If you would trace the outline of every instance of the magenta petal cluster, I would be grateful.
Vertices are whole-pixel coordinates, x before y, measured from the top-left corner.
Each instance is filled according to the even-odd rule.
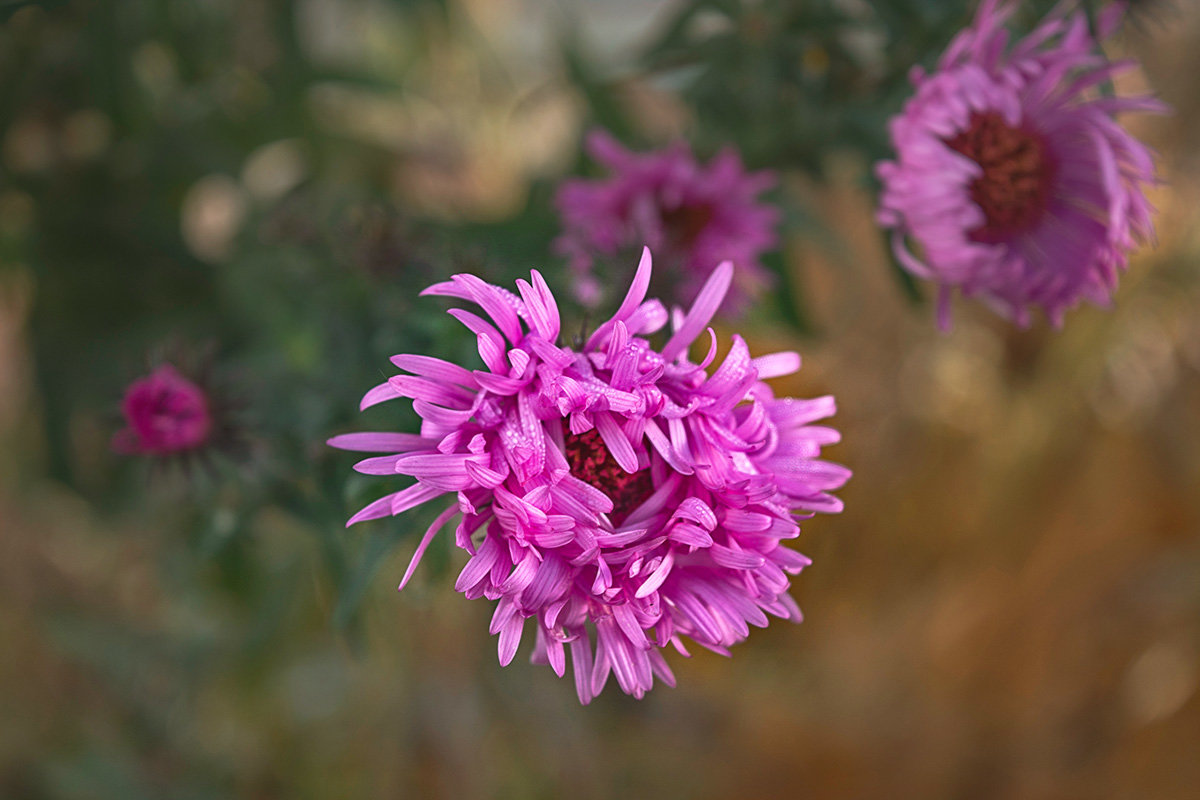
[[[576,275],[576,293],[585,304],[595,305],[603,295],[594,268],[597,257],[610,257],[648,245],[657,255],[673,296],[690,303],[717,263],[730,260],[738,269],[729,302],[741,308],[768,286],[770,277],[758,259],[777,244],[778,209],[759,201],[758,196],[777,182],[771,172],[746,172],[737,153],[728,147],[706,165],[699,164],[687,145],[680,143],[659,151],[640,154],[629,151],[607,134],[597,131],[587,137],[588,154],[611,171],[608,177],[595,180],[576,179],[563,182],[555,200],[564,231],[555,244],[560,253],[567,256]]]
[[[835,429],[812,424],[835,413],[833,397],[804,400],[776,397],[764,380],[797,371],[800,356],[789,351],[754,358],[737,335],[725,360],[709,374],[717,340],[708,324],[727,291],[734,271],[728,262],[715,269],[690,311],[674,313],[673,331],[660,351],[645,338],[666,327],[670,314],[659,301],[645,299],[652,272],[647,249],[620,309],[575,350],[560,345],[559,307],[539,272],[517,282],[517,295],[464,273],[425,292],[473,303],[482,313],[456,308],[449,312],[476,335],[484,369],[472,369],[423,355],[397,355],[391,360],[402,372],[365,395],[362,406],[408,397],[422,420],[420,433],[350,433],[329,440],[334,447],[377,453],[355,465],[363,474],[411,476],[413,485],[371,503],[352,517],[350,523],[393,515],[439,499],[451,500],[419,542],[401,589],[439,529],[460,514],[455,543],[470,555],[455,586],[468,597],[496,600],[490,632],[497,634],[500,663],[508,664],[531,627],[534,659],[563,676],[569,649],[579,698],[589,703],[613,674],[622,691],[641,698],[657,678],[675,684],[661,650],[669,644],[685,654],[684,637],[722,654],[772,615],[799,621],[800,611],[788,592],[790,578],[811,562],[781,543],[798,535],[797,518],[843,508],[831,492],[848,480],[848,469],[819,459],[821,448],[839,441]],[[707,329],[711,347],[700,364],[689,361],[688,348]]]
[[[931,75],[914,68],[915,94],[889,126],[897,160],[880,163],[876,169],[883,186],[877,220],[893,231],[893,248],[901,264],[913,275],[940,283],[939,322],[949,325],[949,303],[954,289],[982,300],[1022,326],[1029,323],[1031,307],[1041,307],[1054,325],[1061,325],[1064,312],[1083,300],[1107,306],[1132,248],[1153,236],[1152,209],[1143,191],[1155,178],[1150,150],[1113,119],[1121,111],[1163,111],[1166,107],[1148,96],[1108,96],[1098,88],[1132,63],[1106,60],[1084,13],[1061,6],[1026,37],[1011,43],[1004,25],[1016,4],[1005,0],[983,0],[972,25],[957,36]],[[1113,3],[1096,18],[1096,33],[1102,39],[1118,27],[1125,4]]]
[[[162,364],[149,375],[135,381],[127,388],[122,404],[122,410],[127,426],[113,437],[113,448],[119,452],[135,454],[171,455],[196,449],[208,441],[213,425],[208,399],[204,391],[196,384],[183,376],[170,364]]]

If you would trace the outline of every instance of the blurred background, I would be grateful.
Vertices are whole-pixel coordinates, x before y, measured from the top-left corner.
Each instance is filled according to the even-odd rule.
[[[933,0],[697,0],[690,2],[483,0],[7,0],[0,4],[0,793],[2,798],[637,797],[1190,798],[1200,784],[1200,12],[1192,2],[1145,3],[1109,49],[1143,61],[1117,88],[1156,91],[1177,113],[1127,123],[1160,152],[1159,243],[1136,256],[1110,311],[1080,307],[1058,332],[1040,322],[1024,332],[964,301],[951,334],[936,332],[930,292],[900,277],[873,222],[872,161],[888,153],[883,123],[904,101],[908,66],[932,62],[972,8]],[[488,606],[452,591],[461,556],[442,537],[402,595],[394,591],[424,522],[420,513],[343,530],[348,513],[385,490],[322,442],[335,431],[416,425],[397,403],[358,414],[357,401],[401,351],[471,359],[474,342],[415,289],[462,269],[506,284],[537,266],[567,295],[551,195],[563,176],[594,172],[579,143],[597,125],[638,148],[686,137],[704,157],[733,142],[751,167],[779,170],[783,245],[770,259],[781,287],[740,326],[755,352],[799,348],[806,365],[779,393],[837,395],[843,441],[829,455],[854,469],[843,515],[807,521],[798,546],[816,562],[794,585],[807,621],[757,631],[727,659],[704,652],[671,661],[680,683],[635,702],[612,687],[588,708],[545,666],[497,666]],[[229,443],[202,464],[157,463],[112,452],[124,387],[164,358],[201,374],[228,413]],[[1045,2],[1025,5],[1020,23],[1035,21]]]

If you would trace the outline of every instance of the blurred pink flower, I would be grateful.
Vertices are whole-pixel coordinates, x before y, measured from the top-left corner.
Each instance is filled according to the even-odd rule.
[[[733,148],[724,149],[707,165],[700,165],[686,145],[680,143],[657,152],[638,154],[625,149],[607,133],[595,131],[587,139],[587,149],[594,159],[611,170],[611,177],[593,180],[575,179],[563,182],[555,198],[563,229],[555,248],[568,258],[577,277],[576,292],[581,301],[592,307],[602,299],[601,283],[595,273],[595,259],[631,253],[646,245],[659,256],[661,279],[670,287],[669,301],[691,302],[716,264],[729,260],[737,268],[730,302],[739,307],[756,298],[771,279],[759,261],[760,256],[777,245],[778,209],[760,202],[757,196],[776,183],[771,172],[747,173]]]
[[[122,411],[128,426],[114,436],[112,446],[118,453],[168,455],[196,449],[207,442],[213,426],[208,398],[199,386],[181,375],[169,364],[163,364],[149,375],[135,381],[127,388],[122,404]]]
[[[675,315],[674,332],[659,351],[643,338],[665,327],[669,314],[658,300],[644,300],[652,272],[647,249],[622,305],[579,349],[561,348],[558,305],[539,272],[517,282],[518,295],[464,273],[425,292],[476,303],[491,320],[458,308],[449,312],[475,334],[485,368],[473,370],[424,355],[396,355],[391,361],[405,372],[368,391],[361,406],[407,396],[422,419],[420,433],[350,433],[329,440],[334,447],[385,454],[360,461],[354,468],[369,475],[411,475],[416,483],[367,505],[347,524],[394,515],[449,494],[453,500],[426,531],[399,586],[404,587],[438,529],[460,513],[455,543],[471,555],[455,586],[468,597],[498,600],[492,622],[502,665],[512,661],[528,620],[534,628],[533,659],[564,675],[566,649],[571,649],[578,698],[585,703],[601,691],[611,672],[624,692],[641,698],[657,678],[673,686],[674,679],[660,651],[669,643],[685,655],[683,636],[722,654],[773,615],[799,621],[801,612],[788,594],[789,578],[811,562],[780,543],[799,534],[796,518],[841,510],[843,504],[829,493],[847,481],[848,469],[819,459],[821,448],[840,440],[835,429],[810,424],[835,413],[833,397],[808,400],[777,398],[763,380],[797,371],[800,357],[790,351],[753,358],[739,335],[722,364],[710,375],[706,370],[716,355],[716,337],[709,327],[709,352],[699,365],[688,360],[688,347],[705,329],[729,288],[733,270],[728,261],[715,269],[689,312]]]
[[[1029,324],[1031,307],[1040,306],[1055,325],[1081,300],[1107,306],[1132,248],[1153,236],[1152,209],[1143,192],[1155,178],[1151,151],[1113,120],[1120,111],[1165,111],[1164,105],[1147,96],[1112,97],[1097,91],[1098,86],[1133,64],[1106,60],[1083,12],[1060,7],[1026,37],[1010,44],[1004,24],[1015,5],[1003,0],[983,0],[972,25],[957,36],[931,75],[915,67],[911,77],[917,92],[889,125],[897,159],[880,163],[876,169],[883,184],[878,220],[893,231],[893,249],[901,264],[915,276],[940,283],[939,324],[949,327],[949,303],[954,289],[978,298],[1022,326]],[[1125,4],[1114,3],[1097,17],[1097,34],[1104,39],[1119,25]]]

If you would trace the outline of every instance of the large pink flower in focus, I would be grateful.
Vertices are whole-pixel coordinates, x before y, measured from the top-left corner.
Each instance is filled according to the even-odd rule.
[[[1011,43],[1004,24],[1016,5],[1002,0],[983,0],[972,25],[957,36],[931,75],[916,67],[911,77],[917,92],[889,125],[897,160],[880,163],[876,170],[883,183],[878,220],[893,231],[893,248],[901,264],[915,276],[940,283],[939,323],[948,328],[950,299],[955,289],[978,298],[1021,325],[1028,325],[1031,307],[1040,306],[1056,326],[1081,299],[1107,306],[1132,248],[1153,236],[1152,209],[1143,192],[1155,179],[1151,152],[1113,119],[1125,111],[1162,111],[1166,107],[1150,97],[1107,97],[1096,88],[1132,63],[1106,60],[1082,10],[1068,14],[1064,5],[1025,38]],[[1114,3],[1098,16],[1097,33],[1103,39],[1118,27],[1125,3]]]
[[[746,172],[736,151],[727,147],[706,165],[700,164],[685,143],[643,154],[628,151],[608,134],[597,130],[586,139],[589,155],[612,172],[607,178],[564,180],[555,198],[563,230],[555,249],[568,257],[576,278],[576,291],[581,301],[592,306],[602,299],[601,281],[595,270],[597,259],[635,251],[645,245],[659,256],[661,280],[680,301],[691,302],[717,263],[730,260],[737,268],[730,300],[740,307],[757,297],[770,282],[770,274],[760,265],[760,256],[777,245],[778,209],[761,202],[758,196],[777,182],[773,172]]]
[[[195,383],[179,374],[171,364],[162,364],[149,375],[135,381],[127,388],[122,404],[122,410],[127,426],[113,437],[113,448],[119,452],[134,454],[170,455],[195,450],[208,442],[213,424],[209,401],[204,391]]]
[[[838,442],[838,432],[812,423],[835,413],[834,399],[776,398],[764,379],[793,373],[801,365],[798,354],[787,352],[752,358],[738,335],[722,364],[709,374],[717,343],[711,328],[709,354],[698,364],[688,360],[688,347],[705,329],[729,288],[733,269],[727,262],[715,269],[689,312],[674,315],[674,331],[660,350],[645,338],[666,326],[669,314],[658,300],[644,300],[652,273],[648,249],[622,305],[578,350],[559,346],[560,322],[556,301],[539,273],[517,283],[518,295],[465,274],[425,291],[477,304],[487,318],[457,307],[449,312],[475,334],[485,369],[471,369],[424,355],[396,355],[391,361],[404,372],[367,392],[362,406],[407,397],[423,421],[419,433],[350,433],[329,440],[334,447],[384,454],[360,461],[355,469],[366,474],[411,476],[415,483],[370,504],[352,517],[349,524],[401,513],[429,501],[451,500],[424,535],[401,583],[402,589],[439,528],[457,515],[456,544],[470,555],[455,586],[468,597],[497,600],[490,632],[498,634],[500,663],[510,663],[527,628],[533,627],[533,659],[564,675],[566,650],[571,652],[578,695],[584,704],[601,691],[611,672],[624,692],[640,697],[658,679],[675,683],[660,649],[670,644],[685,654],[684,637],[722,654],[773,615],[799,621],[801,612],[788,594],[789,578],[811,562],[781,543],[800,534],[796,519],[842,509],[830,492],[848,480],[848,469],[819,459],[822,446]]]

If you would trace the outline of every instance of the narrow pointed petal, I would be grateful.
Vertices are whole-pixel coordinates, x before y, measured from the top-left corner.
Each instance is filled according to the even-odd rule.
[[[703,331],[717,311],[729,288],[733,275],[733,264],[727,261],[721,263],[714,271],[700,292],[690,311],[686,315],[681,325],[664,347],[662,353],[663,357],[669,361],[673,360],[684,354],[696,337]]]

